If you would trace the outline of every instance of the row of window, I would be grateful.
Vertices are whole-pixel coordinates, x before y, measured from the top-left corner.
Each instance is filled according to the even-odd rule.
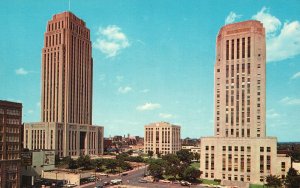
[[[242,38],[241,43],[239,38],[235,40],[235,39],[230,40],[226,40],[226,60],[232,59],[230,60],[236,59],[240,59],[240,55],[243,58],[245,58],[246,50],[247,49],[247,56],[249,59],[251,56],[251,39],[249,36],[247,39],[247,47],[246,49],[246,38]],[[242,47],[241,49],[241,53],[240,51],[240,47]],[[236,55],[235,53],[236,50]]]

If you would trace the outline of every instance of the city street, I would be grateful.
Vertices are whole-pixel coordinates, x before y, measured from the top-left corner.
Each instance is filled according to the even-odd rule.
[[[107,177],[101,177],[101,181],[98,181],[96,184],[95,182],[84,185],[79,186],[77,187],[84,188],[92,188],[99,185],[103,185],[104,182],[110,182],[110,180],[115,179],[122,179],[122,185],[124,186],[128,185],[129,188],[130,186],[137,187],[144,187],[159,188],[175,187],[173,188],[180,187],[184,187],[179,184],[164,183],[160,182],[150,183],[141,183],[137,181],[142,178],[145,172],[145,167],[140,167],[139,169],[135,169],[131,171],[128,172],[128,175],[124,176],[115,175]],[[192,185],[189,187],[202,187],[204,186],[196,185]],[[113,185],[109,185],[108,187],[112,186]]]

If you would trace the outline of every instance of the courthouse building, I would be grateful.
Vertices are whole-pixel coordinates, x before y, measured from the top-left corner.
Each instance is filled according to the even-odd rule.
[[[148,153],[148,151],[153,151],[153,154],[156,156],[160,154],[164,155],[167,154],[174,154],[181,149],[181,127],[176,125],[173,125],[169,123],[165,122],[157,122],[159,123],[154,123],[147,125],[145,125],[144,130],[144,153]]]
[[[214,95],[215,100],[214,129],[214,137],[207,137],[201,138],[201,162],[200,169],[203,171],[202,178],[257,183],[262,184],[266,176],[271,175],[278,175],[283,178],[286,174],[291,164],[289,157],[277,155],[277,137],[266,137],[266,47],[265,30],[262,23],[258,21],[246,21],[227,25],[221,28],[217,37],[216,46],[215,80]]]
[[[42,50],[42,72],[41,111],[41,122],[37,123],[26,123],[24,129],[24,147],[31,150],[38,149],[44,149],[55,150],[60,157],[67,156],[77,156],[81,154],[97,155],[103,153],[103,134],[104,128],[100,126],[92,126],[92,102],[93,80],[93,67],[92,50],[90,38],[90,31],[86,26],[85,22],[70,12],[64,12],[59,14],[54,15],[52,19],[48,22],[44,36],[44,47]]]

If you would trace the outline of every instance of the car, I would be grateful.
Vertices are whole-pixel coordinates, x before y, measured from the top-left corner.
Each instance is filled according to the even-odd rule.
[[[171,181],[167,180],[161,180],[158,182],[167,183],[171,183]]]
[[[179,183],[183,186],[190,186],[192,184],[190,182],[186,181],[182,181]]]
[[[96,186],[93,188],[103,188],[103,186],[99,185],[100,186]]]
[[[109,182],[113,185],[123,184],[122,183],[122,179],[114,179]]]
[[[103,184],[105,186],[110,185],[110,183],[106,181],[104,181]]]
[[[129,175],[127,174],[129,173],[123,173],[120,175],[125,176]]]
[[[141,183],[148,183],[148,181],[144,179],[139,179],[138,182]]]

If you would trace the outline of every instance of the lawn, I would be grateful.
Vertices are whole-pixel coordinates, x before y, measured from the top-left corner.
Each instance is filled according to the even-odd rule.
[[[205,184],[212,185],[210,184],[215,185],[220,185],[220,183],[216,181],[212,180],[205,179],[201,179],[203,184]]]
[[[248,188],[261,188],[265,187],[265,188],[267,187],[262,185],[256,184],[250,184],[250,187]]]

